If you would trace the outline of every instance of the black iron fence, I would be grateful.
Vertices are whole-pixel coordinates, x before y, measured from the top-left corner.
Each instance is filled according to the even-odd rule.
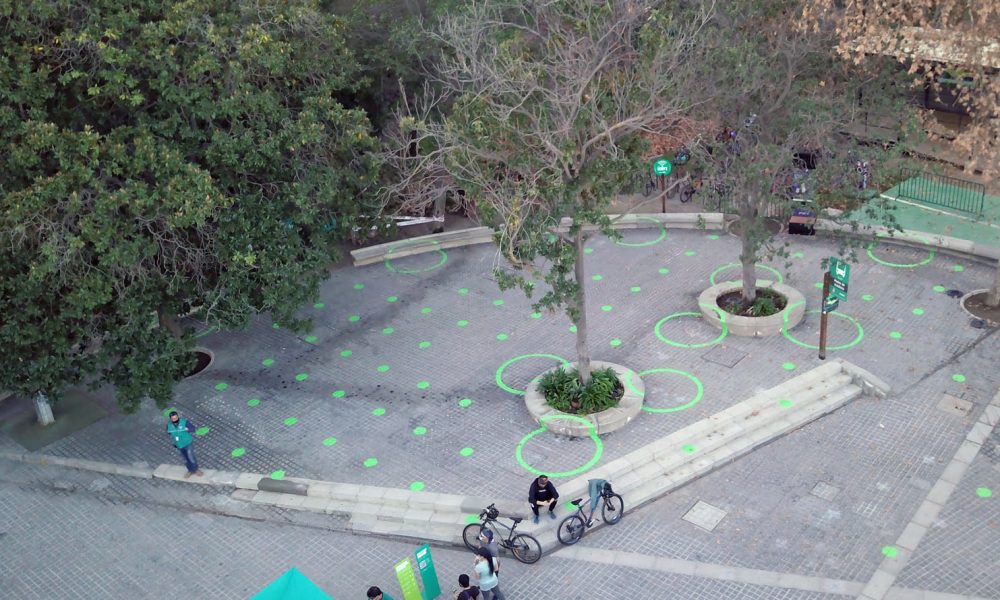
[[[983,214],[986,189],[984,184],[959,178],[904,168],[901,172],[901,182],[896,189],[896,197],[959,211],[979,217]]]

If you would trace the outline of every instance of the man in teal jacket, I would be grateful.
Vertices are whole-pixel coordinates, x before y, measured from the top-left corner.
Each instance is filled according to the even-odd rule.
[[[195,427],[192,423],[185,419],[181,419],[176,411],[172,411],[169,415],[170,422],[167,424],[166,431],[170,436],[175,447],[179,450],[185,461],[188,471],[184,478],[188,478],[192,475],[203,475],[203,473],[199,468],[194,454],[192,433],[196,431]]]

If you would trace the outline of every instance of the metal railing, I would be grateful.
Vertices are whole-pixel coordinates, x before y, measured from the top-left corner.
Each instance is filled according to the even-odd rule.
[[[903,168],[901,172],[901,182],[896,188],[896,197],[947,208],[980,217],[983,213],[986,188],[982,183],[911,169]]]

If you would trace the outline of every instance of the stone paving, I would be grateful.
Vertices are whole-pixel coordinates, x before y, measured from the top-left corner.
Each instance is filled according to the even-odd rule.
[[[197,450],[203,465],[237,470],[466,494],[521,496],[531,476],[515,458],[517,443],[538,427],[528,417],[520,397],[497,387],[496,372],[505,361],[526,354],[551,354],[572,360],[575,338],[564,315],[534,315],[520,292],[499,292],[489,275],[496,256],[488,246],[448,250],[357,269],[335,270],[315,306],[303,311],[316,325],[310,334],[295,336],[262,318],[244,333],[212,333],[201,339],[217,356],[206,372],[179,385],[176,406],[208,431],[197,439]],[[868,581],[881,559],[880,548],[894,541],[1000,384],[1000,334],[971,328],[957,301],[942,292],[985,287],[990,268],[942,254],[884,245],[852,267],[851,300],[831,319],[831,353],[867,369],[893,386],[894,392],[886,401],[864,398],[586,537],[580,544],[597,548],[859,582]],[[678,369],[699,378],[704,394],[685,376],[669,370],[644,375],[648,405],[662,412],[645,412],[625,430],[604,437],[598,465],[773,386],[818,362],[815,350],[819,316],[812,312],[791,333],[801,344],[780,336],[766,340],[729,337],[709,345],[719,335],[699,318],[677,313],[696,312],[696,294],[709,285],[710,275],[739,255],[737,239],[720,232],[670,230],[657,244],[655,228],[625,232],[624,245],[596,237],[587,258],[592,356],[641,370]],[[199,539],[198,561],[175,549],[158,560],[151,546],[145,563],[138,560],[120,574],[97,573],[86,578],[96,584],[121,586],[179,563],[178,569],[196,573],[206,597],[241,597],[248,587],[260,587],[281,570],[265,575],[255,549],[278,541],[284,565],[296,564],[334,595],[356,595],[364,584],[356,574],[378,566],[387,574],[405,544],[325,532],[226,533],[235,550],[209,536]],[[985,450],[898,582],[900,586],[1000,598],[1000,571],[993,560],[1000,538],[993,528],[1000,510],[995,499],[968,496],[981,486],[1000,491],[999,448]],[[582,564],[553,556],[534,569],[515,565],[516,597],[621,598],[619,591],[674,591],[674,598],[821,598],[825,595],[676,574]],[[45,453],[113,462],[154,464],[179,460],[163,433],[164,417],[151,406],[134,416],[114,415],[44,449]],[[15,486],[2,513],[92,520],[79,534],[95,533],[104,519],[100,499],[71,498]],[[522,445],[524,460],[535,468],[558,473],[577,469],[596,454],[592,440],[536,435]],[[835,252],[830,240],[792,237],[790,280],[816,306],[821,259]],[[503,370],[504,385],[522,388],[535,374],[556,362],[552,357],[527,357]],[[728,512],[711,534],[680,519],[700,499]],[[168,537],[170,518],[137,506],[129,523],[148,523],[150,538]],[[24,538],[24,556],[42,552],[58,529],[6,539]],[[77,578],[107,551],[69,561]],[[26,576],[14,567],[4,577],[14,577],[31,598]],[[948,393],[950,404],[968,408],[966,415],[937,407]],[[718,271],[719,280],[739,276],[735,265]],[[53,581],[59,572],[47,566],[36,578]],[[109,597],[126,597],[125,588],[113,587]],[[958,556],[940,561],[938,551]]]

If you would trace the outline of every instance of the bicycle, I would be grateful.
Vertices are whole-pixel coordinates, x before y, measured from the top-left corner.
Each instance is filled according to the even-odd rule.
[[[580,540],[587,529],[593,526],[593,519],[596,507],[592,508],[588,516],[582,503],[582,497],[571,501],[571,504],[577,507],[577,512],[561,520],[557,533],[558,539],[563,545],[572,545]],[[601,489],[600,498],[602,520],[609,525],[617,524],[623,516],[624,506],[622,497],[613,491],[610,483],[605,482]]]
[[[491,529],[494,538],[500,547],[510,550],[515,558],[524,564],[532,564],[538,561],[542,555],[542,549],[538,540],[529,534],[515,533],[516,527],[524,519],[520,517],[509,517],[514,525],[508,526],[498,521],[499,512],[495,505],[491,504],[479,514],[480,523],[472,523],[463,528],[463,541],[468,548],[474,551],[480,547],[479,538],[481,531],[485,528]],[[498,527],[508,531],[506,539],[499,534]]]

